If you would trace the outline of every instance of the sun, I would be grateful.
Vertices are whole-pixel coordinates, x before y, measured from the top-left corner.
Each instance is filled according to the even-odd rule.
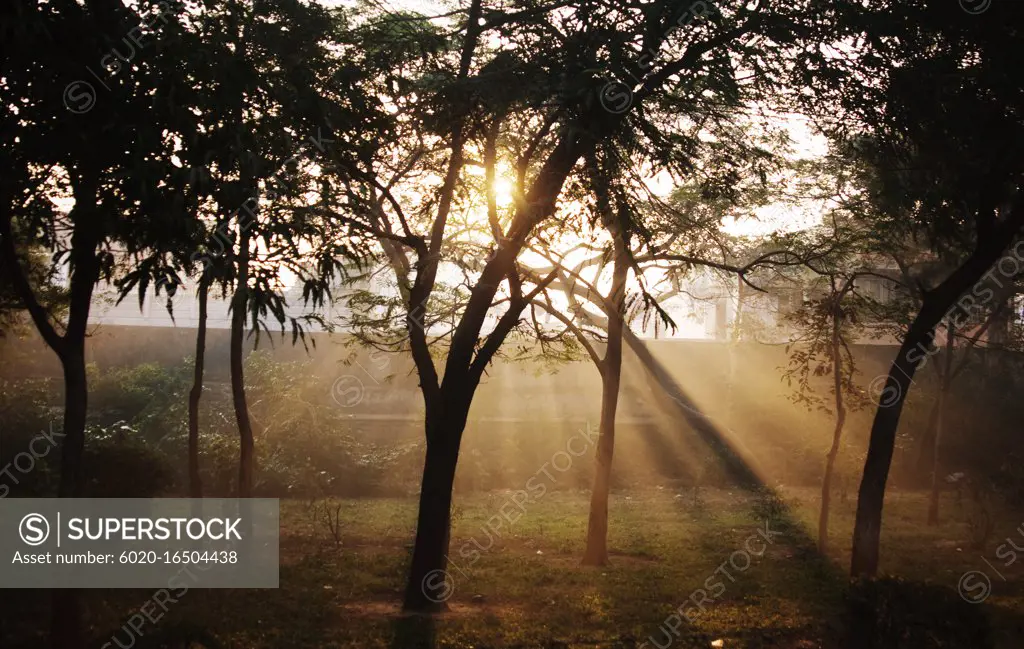
[[[514,185],[512,181],[506,178],[497,178],[494,182],[494,191],[497,204],[499,207],[504,208],[512,204],[514,196]]]

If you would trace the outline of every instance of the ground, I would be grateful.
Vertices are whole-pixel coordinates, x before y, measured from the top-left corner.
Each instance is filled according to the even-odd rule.
[[[282,501],[281,586],[278,590],[190,590],[155,624],[147,622],[137,634],[119,626],[153,595],[148,590],[89,591],[89,623],[97,647],[160,647],[171,636],[202,631],[210,636],[199,646],[254,649],[406,647],[635,647],[646,641],[653,647],[770,647],[795,648],[832,647],[830,638],[841,624],[854,502],[836,496],[830,556],[818,556],[809,530],[816,529],[817,493],[810,489],[782,489],[783,499],[736,490],[678,490],[668,487],[613,493],[609,565],[599,568],[580,567],[589,497],[583,492],[551,492],[519,509],[512,502],[512,491],[459,496],[453,529],[450,612],[434,618],[398,615],[398,607],[411,546],[415,499],[340,500],[341,538],[338,544],[307,502]],[[926,527],[924,493],[892,493],[887,501],[881,571],[948,590],[957,606],[977,607],[991,622],[999,649],[1024,647],[1021,614],[1024,610],[1024,564],[1007,566],[995,553],[1008,536],[1022,545],[1013,512],[1000,513],[991,538],[971,550],[970,506],[949,495],[943,502],[943,524]],[[4,625],[12,647],[38,646],[45,626],[45,592],[7,591],[9,618]],[[962,574],[983,570],[991,579],[991,593],[982,604],[966,604],[954,595],[960,586],[967,598],[982,598],[984,581],[978,574],[961,583]],[[669,617],[682,606],[691,621]]]

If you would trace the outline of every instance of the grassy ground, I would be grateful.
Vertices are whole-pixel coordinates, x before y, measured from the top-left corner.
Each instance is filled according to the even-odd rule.
[[[701,588],[709,594],[703,611],[687,604],[692,623],[679,625],[679,637],[672,636],[673,647],[830,647],[841,617],[854,503],[836,501],[830,557],[818,556],[809,530],[816,528],[816,495],[813,490],[785,490],[785,501],[738,491],[676,492],[669,488],[614,494],[611,515],[611,563],[603,568],[583,568],[579,564],[586,527],[587,495],[579,492],[552,492],[521,510],[508,506],[510,492],[459,497],[453,532],[450,612],[435,619],[399,616],[397,609],[410,552],[415,509],[414,500],[340,500],[341,537],[339,546],[303,502],[282,502],[281,587],[276,590],[190,590],[155,624],[147,622],[138,635],[114,630],[153,594],[148,591],[91,591],[88,596],[89,623],[97,646],[117,646],[156,647],[182,629],[202,629],[212,636],[203,646],[255,649],[390,647],[601,647],[666,646],[665,620]],[[1024,645],[1020,614],[1024,611],[1024,559],[1005,569],[995,550],[1009,536],[1024,546],[1013,513],[1001,515],[990,540],[979,550],[970,549],[969,506],[945,500],[943,524],[932,529],[923,525],[925,505],[922,493],[894,493],[887,502],[882,571],[938,586],[954,596],[963,572],[985,570],[992,580],[992,595],[978,607],[997,630],[997,647],[1017,649]],[[38,647],[45,621],[45,592],[6,591],[3,647]],[[495,534],[484,525],[502,510],[509,515]],[[763,542],[766,523],[773,538],[771,544]],[[985,562],[999,567],[1004,581]]]

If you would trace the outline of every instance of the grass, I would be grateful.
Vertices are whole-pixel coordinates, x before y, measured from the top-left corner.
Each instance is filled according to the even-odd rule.
[[[170,647],[168,637],[184,629],[202,629],[211,636],[203,646],[238,649],[470,647],[603,647],[666,646],[665,620],[697,590],[723,591],[682,626],[672,647],[827,647],[842,617],[854,504],[837,499],[833,515],[831,555],[819,557],[809,531],[816,528],[817,493],[813,490],[784,490],[785,508],[771,498],[742,491],[706,490],[698,497],[666,488],[613,494],[610,533],[611,562],[603,568],[580,567],[587,518],[588,494],[576,491],[550,492],[521,511],[508,506],[511,491],[458,497],[451,545],[454,592],[449,613],[433,618],[400,615],[398,609],[413,538],[415,500],[377,499],[339,501],[342,524],[341,546],[301,501],[282,502],[281,587],[276,590],[189,590],[156,624],[147,622],[138,634],[121,630],[114,635],[125,647],[134,635],[134,647]],[[995,550],[1007,535],[1021,543],[1013,513],[1002,516],[992,540],[981,550],[969,550],[966,505],[958,507],[951,496],[944,503],[943,524],[930,528],[923,524],[926,505],[923,493],[892,493],[887,502],[881,570],[956,593],[960,575],[969,570],[987,570],[993,582],[992,596],[980,607],[993,623],[999,649],[1023,647],[1024,562],[1002,569]],[[88,592],[89,628],[99,647],[152,595],[151,591],[99,590]],[[46,593],[23,590],[5,606],[4,647],[39,647],[46,618]],[[766,527],[783,533],[770,544],[748,543],[753,552],[767,544],[762,556],[744,555],[744,545]],[[495,534],[484,526],[504,509],[515,524],[504,521]],[[1003,581],[985,564],[986,559],[1002,570]]]

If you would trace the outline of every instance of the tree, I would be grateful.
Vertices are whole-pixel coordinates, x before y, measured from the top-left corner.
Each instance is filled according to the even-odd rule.
[[[88,393],[85,368],[86,332],[94,287],[101,281],[118,285],[123,297],[137,287],[141,300],[151,285],[159,292],[182,285],[177,271],[190,271],[197,257],[183,255],[190,248],[201,257],[204,216],[213,210],[217,236],[232,243],[225,281],[237,286],[233,344],[234,384],[241,388],[241,326],[249,315],[255,332],[269,313],[285,326],[284,305],[277,273],[283,261],[303,285],[303,296],[316,307],[322,304],[338,261],[350,248],[333,224],[312,218],[291,218],[306,189],[312,163],[293,160],[299,142],[316,137],[325,120],[340,134],[359,132],[367,124],[349,119],[362,105],[344,103],[347,77],[335,70],[326,44],[335,27],[326,10],[303,3],[236,2],[226,7],[185,12],[182,2],[132,3],[7,3],[0,17],[11,35],[0,60],[0,90],[5,117],[0,134],[0,158],[10,172],[0,186],[0,262],[42,338],[60,358],[66,381],[59,495],[81,496],[84,479],[83,454]],[[61,649],[77,649],[83,645],[79,593],[64,589],[54,594],[52,643]],[[47,311],[47,297],[23,253],[34,247],[50,252],[53,272],[68,276],[67,317]],[[251,488],[252,452],[243,391],[236,403],[242,435],[241,491],[247,496]],[[102,92],[82,80],[83,61],[100,61]],[[245,208],[259,224],[230,223]],[[196,184],[196,166],[204,169],[205,182]],[[269,257],[253,260],[251,249],[263,250]],[[258,45],[259,56],[246,57],[246,48]],[[292,320],[293,338],[301,333],[301,323]],[[102,110],[89,110],[98,100],[106,104]],[[301,181],[284,181],[301,170]]]
[[[930,487],[927,521],[928,525],[938,524],[940,494],[943,482],[941,455],[941,446],[950,395],[954,381],[968,366],[974,352],[988,335],[991,327],[1002,319],[1007,309],[1007,300],[1016,291],[1015,278],[1008,278],[1007,283],[981,280],[979,290],[992,291],[992,300],[960,313],[955,306],[941,324],[943,330],[941,355],[931,365],[935,372],[937,387],[924,431],[918,442],[916,474],[926,477]],[[923,298],[920,288],[951,272],[970,252],[969,248],[952,245],[945,249],[925,254],[918,250],[889,251],[900,272],[899,298],[875,310],[890,324],[889,329],[898,337],[904,337],[915,313],[920,310]],[[957,329],[957,321],[964,329]],[[990,346],[987,339],[983,346]]]
[[[600,293],[593,282],[582,280],[579,274],[585,265],[597,265],[595,273],[600,278],[605,265],[603,252],[597,260],[586,260],[571,270],[546,255],[555,265],[550,271],[544,271],[543,276],[554,273],[561,283],[573,317],[567,317],[554,306],[546,290],[542,291],[545,299],[541,303],[539,295],[535,300],[571,331],[590,356],[601,377],[602,387],[599,433],[596,455],[596,468],[591,496],[585,552],[582,561],[584,565],[605,565],[607,561],[608,508],[615,434],[615,423],[621,378],[623,339],[623,331],[626,326],[627,282],[631,267],[631,222],[629,202],[621,188],[614,186],[606,162],[604,168],[597,156],[590,156],[587,162],[590,186],[594,199],[595,220],[603,227],[610,239],[609,251],[612,265],[610,285],[606,296]],[[602,358],[583,329],[592,319],[587,316],[574,291],[577,280],[584,282],[590,301],[596,302],[605,315],[606,344]],[[544,279],[533,279],[542,286]]]
[[[0,104],[5,115],[0,133],[0,157],[7,172],[0,188],[0,253],[7,276],[43,340],[59,357],[65,377],[59,496],[82,496],[87,394],[85,358],[86,334],[93,289],[101,279],[112,279],[119,270],[115,248],[136,251],[141,230],[160,229],[175,237],[182,220],[182,198],[175,192],[181,178],[172,162],[173,148],[165,133],[176,133],[172,123],[173,104],[169,104],[144,48],[131,50],[136,57],[129,66],[112,55],[109,44],[128,37],[150,38],[167,19],[167,4],[137,3],[131,8],[109,3],[90,3],[86,8],[73,3],[46,4],[15,2],[4,4],[2,22],[10,28],[0,63]],[[23,264],[19,252],[36,245],[50,253],[55,270],[68,277],[66,317],[58,320]],[[83,644],[79,592],[63,589],[53,595],[51,642],[60,649],[79,649]],[[82,83],[83,61],[101,61],[107,92],[98,98],[95,89]],[[85,98],[106,103],[104,110],[82,110],[82,88],[93,90]],[[66,207],[58,208],[52,200],[61,200]]]
[[[955,310],[942,323],[944,330],[943,353],[933,365],[939,380],[938,390],[928,422],[925,441],[922,445],[922,458],[927,458],[930,481],[929,503],[927,514],[927,525],[938,525],[940,500],[943,478],[941,450],[949,399],[953,382],[968,365],[972,353],[995,321],[1001,316],[1006,304],[1005,297],[988,306],[991,310],[986,313],[959,313]],[[1006,291],[989,288],[995,296],[1006,295]],[[957,361],[958,350],[961,356]],[[965,328],[958,331],[958,326]]]
[[[437,29],[421,17],[383,14],[367,18],[368,51],[388,50],[394,56],[410,54],[399,67],[384,73],[378,87],[385,88],[401,137],[387,142],[359,166],[363,182],[326,191],[319,206],[354,228],[375,236],[395,272],[406,315],[405,325],[425,404],[426,451],[414,550],[405,600],[407,610],[442,609],[452,488],[463,430],[480,378],[508,335],[519,326],[521,313],[555,277],[551,274],[534,284],[520,272],[519,257],[541,224],[559,219],[571,206],[562,201],[579,187],[578,165],[602,143],[612,142],[683,177],[693,171],[694,151],[734,145],[730,140],[701,141],[700,130],[744,103],[750,94],[768,93],[786,69],[782,63],[807,39],[824,38],[829,14],[804,2],[769,11],[761,6],[724,7],[712,15],[665,1],[642,6],[596,5],[589,2],[552,4],[516,3],[495,9],[475,0],[456,14],[455,37],[438,43]],[[501,142],[512,132],[509,148],[498,152],[514,176],[514,203],[491,230],[491,241],[475,246],[488,260],[463,286],[464,297],[446,338],[443,372],[435,365],[430,330],[446,257],[471,246],[471,239],[454,248],[445,234],[470,207],[468,166],[489,158],[489,142]],[[757,33],[767,37],[779,47],[754,51],[747,41]],[[756,68],[755,81],[737,71],[736,62]],[[595,72],[602,69],[613,79],[636,79],[636,83],[610,83]]]
[[[742,285],[766,266],[793,263],[797,253],[781,250],[755,255],[750,263],[741,266],[736,257],[747,254],[746,246],[721,231],[722,222],[729,216],[746,213],[771,199],[766,189],[767,171],[776,166],[772,156],[749,144],[727,149],[729,159],[702,159],[702,167],[718,171],[731,167],[734,172],[727,187],[716,177],[706,176],[688,186],[677,188],[668,201],[650,195],[644,184],[636,187],[622,179],[639,176],[639,169],[630,167],[629,158],[615,149],[587,159],[587,168],[594,220],[605,231],[599,243],[574,244],[568,252],[556,253],[547,232],[530,249],[552,264],[551,268],[531,268],[533,282],[554,271],[557,277],[535,302],[550,313],[574,335],[594,363],[602,379],[601,421],[583,565],[607,564],[608,509],[617,407],[624,340],[638,355],[658,387],[667,394],[673,393],[656,368],[650,366],[643,343],[629,331],[630,323],[642,313],[644,320],[656,318],[655,327],[674,328],[674,324],[660,303],[681,293],[680,280],[696,267],[736,275]],[[564,315],[551,298],[548,291],[560,290],[569,311]],[[566,260],[581,248],[596,254],[575,263]],[[635,275],[632,298],[626,290],[630,269]],[[592,342],[605,339],[604,357]],[[744,149],[748,153],[747,168],[738,162]],[[608,289],[599,288],[607,278]],[[610,261],[610,277],[605,275]]]
[[[149,284],[172,292],[184,284],[183,276],[196,276],[199,315],[193,385],[189,398],[189,441],[190,493],[200,494],[198,466],[198,407],[202,389],[208,293],[214,285],[230,296],[229,362],[234,413],[239,432],[239,497],[252,497],[255,468],[255,444],[244,383],[243,360],[246,336],[252,336],[257,346],[270,321],[292,332],[292,343],[305,342],[305,324],[326,324],[318,310],[331,299],[331,286],[349,262],[360,260],[359,245],[335,224],[308,212],[304,196],[316,183],[316,163],[329,144],[337,144],[335,155],[340,161],[348,151],[368,146],[373,113],[357,83],[359,72],[341,65],[328,46],[348,27],[320,6],[302,2],[274,3],[240,0],[194,12],[183,35],[187,87],[184,94],[192,109],[179,155],[189,175],[189,192],[196,197],[191,240],[184,243],[156,239],[120,285],[122,298],[137,288],[141,304]],[[302,301],[311,311],[297,318],[286,315],[285,281],[288,276],[301,287]]]
[[[1012,142],[1019,141],[1022,129],[1019,69],[1012,60],[1021,36],[1016,29],[1022,8],[1017,3],[1001,4],[982,20],[966,20],[958,7],[904,2],[878,5],[862,12],[851,5],[851,15],[859,16],[838,33],[856,44],[850,56],[818,61],[808,68],[813,114],[833,113],[824,129],[838,141],[849,144],[865,158],[872,175],[867,185],[878,210],[877,228],[887,237],[922,238],[935,248],[954,240],[971,250],[959,265],[937,283],[924,287],[921,307],[910,324],[888,374],[874,418],[858,499],[851,568],[852,575],[875,575],[878,565],[883,503],[899,418],[915,372],[933,352],[934,329],[957,303],[963,312],[992,298],[982,281],[1017,237],[1024,222],[1024,194],[1020,193],[1021,161]],[[855,80],[873,80],[862,90],[852,91]]]
[[[807,289],[811,297],[803,301],[803,305],[786,318],[796,330],[796,335],[787,342],[786,349],[790,362],[783,376],[790,386],[796,381],[796,390],[792,396],[795,401],[833,413],[835,417],[835,424],[826,456],[821,488],[817,546],[820,554],[827,553],[832,484],[848,411],[865,405],[864,391],[855,384],[856,362],[850,344],[864,333],[863,323],[865,312],[870,310],[870,300],[858,294],[857,279],[878,273],[866,264],[872,259],[863,245],[863,238],[839,227],[833,219],[834,229],[827,236],[841,242],[833,255],[806,265],[814,274]],[[831,409],[817,393],[814,383],[820,377],[830,377],[829,389],[833,400]]]

